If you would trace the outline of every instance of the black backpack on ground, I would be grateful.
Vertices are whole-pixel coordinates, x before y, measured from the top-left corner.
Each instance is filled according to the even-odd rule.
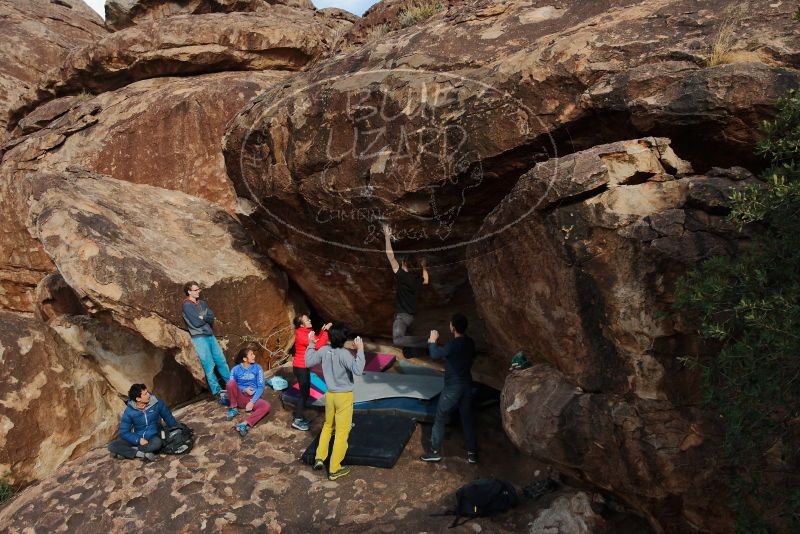
[[[161,435],[163,442],[162,450],[158,451],[165,454],[180,455],[188,453],[193,447],[194,442],[193,437],[193,432],[189,427],[182,423],[178,423],[176,426],[170,427],[161,431]]]
[[[452,515],[456,516],[450,528],[457,526],[461,518],[490,517],[503,512],[517,505],[519,501],[516,490],[511,483],[494,478],[477,479],[459,488],[456,493],[456,506],[454,510],[439,515]]]

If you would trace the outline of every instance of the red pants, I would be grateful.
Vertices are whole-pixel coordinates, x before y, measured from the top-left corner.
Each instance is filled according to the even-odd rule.
[[[242,392],[237,384],[234,380],[230,380],[227,384],[227,393],[230,403],[230,408],[245,408],[253,397]],[[255,403],[252,411],[246,420],[247,424],[252,427],[265,416],[269,413],[271,407],[269,403],[263,399],[259,399]]]

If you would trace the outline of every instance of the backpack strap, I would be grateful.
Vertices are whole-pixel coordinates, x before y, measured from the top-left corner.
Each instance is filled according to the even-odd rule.
[[[449,528],[454,528],[462,525],[475,518],[471,517],[463,517],[456,514],[456,516],[451,524]]]
[[[457,510],[449,510],[444,512],[434,513],[429,514],[430,517],[437,517],[452,516],[456,516],[458,515],[456,511]]]
[[[432,517],[455,516],[449,528],[454,528],[464,524],[474,518],[465,518],[458,513],[457,510],[454,509],[443,512],[437,513],[432,513],[428,515]],[[459,523],[462,519],[464,520]]]

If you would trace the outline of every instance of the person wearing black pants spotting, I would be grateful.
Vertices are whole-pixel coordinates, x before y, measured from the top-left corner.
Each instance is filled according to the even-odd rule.
[[[309,431],[309,421],[305,420],[303,416],[306,404],[309,398],[311,385],[310,370],[306,367],[305,356],[309,344],[308,334],[313,331],[311,321],[308,315],[304,314],[294,318],[295,334],[295,353],[293,361],[293,372],[297,380],[300,390],[300,397],[295,407],[294,414],[294,419],[291,426],[299,431]],[[318,349],[328,343],[328,331],[333,323],[327,323],[322,327],[320,335],[314,346]]]
[[[439,336],[438,330],[431,330],[429,340],[429,350],[432,358],[445,360],[444,388],[440,394],[431,436],[431,450],[419,458],[427,462],[437,462],[442,460],[441,450],[444,439],[445,427],[453,411],[459,412],[467,448],[467,461],[473,465],[478,462],[477,441],[473,420],[471,404],[471,391],[472,385],[471,368],[475,355],[475,345],[473,339],[465,334],[468,322],[464,314],[457,313],[452,316],[450,323],[450,330],[454,338],[442,348],[437,343]]]

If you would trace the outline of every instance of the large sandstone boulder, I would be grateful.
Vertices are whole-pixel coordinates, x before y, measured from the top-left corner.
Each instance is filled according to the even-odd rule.
[[[307,9],[314,9],[313,3],[309,0],[178,0],[107,0],[105,4],[105,16],[106,26],[113,30],[120,30],[135,24],[178,15],[216,13],[247,12],[269,12],[271,5],[278,4]]]
[[[125,397],[131,384],[136,383],[144,383],[169,405],[173,405],[189,401],[201,392],[189,370],[176,362],[172,350],[156,347],[137,333],[114,322],[102,320],[88,315],[68,316],[61,315],[48,322],[48,326],[76,353],[93,360],[96,364],[97,371],[119,395]]]
[[[4,224],[0,225],[0,290],[0,309],[31,313],[35,308],[34,299],[36,287],[43,278],[57,269],[40,244],[27,232],[25,221],[27,206],[18,199],[26,197],[28,184],[11,172],[0,169],[0,210],[5,216]]]
[[[56,2],[44,0],[1,0],[0,5],[0,32],[3,36],[3,45],[0,49],[0,147],[10,138],[6,130],[14,110],[24,105],[28,97],[48,70],[59,66],[71,50],[100,39],[106,32],[102,19],[81,0],[60,0]]]
[[[234,114],[255,95],[286,78],[286,73],[266,71],[206,74],[189,78],[155,78],[134,83],[116,91],[103,93],[94,98],[85,99],[64,98],[67,111],[46,123],[51,114],[46,112],[57,100],[36,110],[24,119],[30,136],[15,142],[3,158],[4,166],[18,173],[40,169],[64,170],[71,166],[79,167],[126,181],[177,190],[217,203],[232,213],[236,211],[236,197],[232,184],[226,175],[220,145],[226,125]],[[61,141],[55,146],[48,146],[42,139],[56,137]],[[37,125],[37,119],[43,114],[46,125]]]
[[[555,463],[561,471],[590,483],[618,499],[648,518],[654,532],[731,532],[731,517],[725,506],[726,493],[719,477],[719,466],[715,460],[719,436],[703,430],[699,424],[700,410],[695,407],[677,407],[669,402],[643,399],[630,400],[618,395],[585,391],[548,364],[538,364],[529,369],[512,373],[507,379],[501,403],[505,431],[518,448],[534,456]],[[551,514],[543,514],[541,522],[554,519]]]
[[[681,366],[673,358],[690,329],[668,317],[676,278],[696,263],[713,255],[734,252],[739,235],[725,216],[725,203],[731,188],[758,182],[744,169],[709,171],[709,175],[692,175],[690,164],[678,158],[664,138],[648,138],[604,145],[542,163],[524,175],[506,199],[489,215],[468,252],[470,281],[497,354],[508,361],[517,350],[546,359],[584,388],[634,392],[640,398],[665,399],[673,386],[685,391],[674,378]]]
[[[171,352],[154,346],[131,330],[105,318],[90,316],[78,297],[58,272],[44,277],[37,287],[35,298],[36,306],[35,315],[49,326],[74,352],[95,363],[95,368],[118,394],[125,398],[131,383],[144,383],[158,393],[158,397],[171,405],[185,402],[198,394],[199,390],[190,372],[184,367],[177,364]]]
[[[261,342],[270,350],[282,350],[291,340],[291,317],[295,311],[287,295],[287,278],[265,258],[253,253],[251,240],[236,221],[220,207],[189,195],[150,186],[132,184],[93,174],[68,172],[59,174],[33,174],[27,178],[33,192],[29,223],[30,231],[43,245],[65,280],[91,315],[107,318],[139,335],[155,348],[172,354],[178,363],[189,369],[199,384],[206,383],[181,315],[182,284],[191,279],[198,282],[219,319],[215,329],[223,347],[229,353],[247,341]],[[96,338],[112,338],[97,325],[83,324],[81,330]],[[68,335],[76,345],[91,344],[91,339],[78,333]],[[125,352],[110,348],[114,358],[124,357]],[[126,350],[136,352],[138,347],[132,341]]]
[[[69,347],[46,325],[27,315],[0,310],[0,451],[0,476],[12,483],[23,484],[47,476],[66,460],[76,458],[108,440],[117,430],[116,412],[121,411],[122,403],[95,366]]]
[[[182,15],[150,21],[113,33],[94,43],[70,54],[61,67],[50,72],[47,83],[38,91],[37,101],[43,102],[57,96],[88,91],[95,93],[117,89],[138,80],[167,76],[202,74],[223,71],[302,70],[310,63],[328,53],[337,29],[350,23],[315,13],[310,10],[275,5],[266,13],[213,13],[198,15]]]
[[[702,175],[692,174],[690,165],[676,156],[665,138],[648,138],[608,144],[542,163],[523,176],[505,200],[488,217],[468,252],[470,280],[496,357],[505,366],[515,351],[522,350],[533,360],[549,362],[507,377],[502,403],[504,427],[516,446],[608,491],[649,517],[654,529],[693,528],[714,533],[728,529],[725,501],[710,490],[722,486],[714,455],[720,444],[713,428],[701,415],[697,375],[683,367],[676,356],[698,349],[695,330],[670,313],[677,278],[704,258],[735,252],[745,237],[726,219],[726,202],[732,190],[759,182],[745,169],[713,169]]]
[[[717,34],[728,17],[727,2],[717,2],[700,9],[690,0],[651,0],[612,5],[595,2],[478,3],[453,7],[416,26],[394,31],[362,48],[335,56],[256,98],[233,120],[225,141],[226,165],[239,194],[258,204],[252,218],[265,232],[271,255],[305,291],[316,308],[333,317],[345,319],[375,334],[388,335],[392,309],[389,292],[392,282],[382,252],[381,224],[390,222],[397,232],[395,248],[429,255],[434,286],[431,292],[442,315],[465,306],[455,298],[465,285],[463,254],[485,217],[537,161],[620,139],[671,132],[677,145],[700,169],[751,160],[760,120],[769,116],[779,95],[800,81],[797,65],[799,38],[789,5],[758,1],[760,17],[738,24],[736,46],[760,53],[763,61],[705,66]]]
[[[218,204],[233,214],[237,208],[236,194],[226,174],[219,143],[228,121],[249,99],[286,76],[278,72],[238,72],[203,75],[189,78],[160,78],[140,81],[113,92],[107,92],[93,98],[87,95],[57,99],[37,108],[20,122],[21,135],[4,154],[0,174],[0,205],[8,217],[0,232],[0,248],[8,259],[0,268],[0,307],[24,311],[33,311],[32,291],[44,274],[55,269],[50,260],[25,228],[27,205],[19,202],[19,189],[24,186],[24,175],[39,169],[63,170],[77,166],[122,180],[182,191]]]

